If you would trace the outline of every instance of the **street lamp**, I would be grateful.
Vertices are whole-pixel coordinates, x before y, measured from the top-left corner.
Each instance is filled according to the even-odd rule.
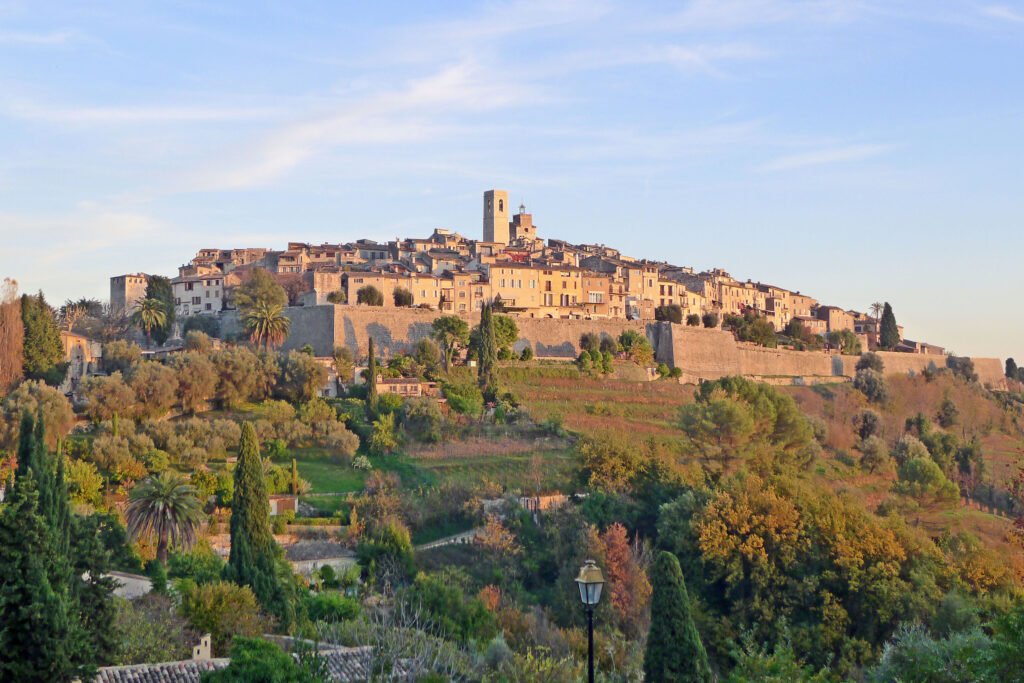
[[[576,580],[582,601],[588,616],[588,683],[594,683],[594,655],[593,632],[593,612],[599,601],[605,581],[602,572],[593,560],[586,560]]]

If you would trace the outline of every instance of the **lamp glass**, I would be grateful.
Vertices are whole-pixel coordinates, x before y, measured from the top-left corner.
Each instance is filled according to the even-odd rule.
[[[580,593],[580,597],[583,604],[589,607],[596,606],[600,599],[604,582],[604,578],[600,569],[593,560],[587,560],[581,569],[579,575],[576,580]]]

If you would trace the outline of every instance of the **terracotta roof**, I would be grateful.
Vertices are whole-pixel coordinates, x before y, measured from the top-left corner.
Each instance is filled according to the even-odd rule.
[[[189,660],[185,661],[100,668],[93,683],[199,683],[202,673],[214,671],[227,667],[231,660],[224,658],[201,661]],[[370,680],[372,665],[372,648],[367,646],[354,648],[321,649],[320,655],[326,662],[329,680],[336,683],[361,683]]]
[[[203,661],[188,660],[184,661],[111,667],[104,667],[99,669],[93,683],[199,683],[202,673],[215,671],[226,667],[229,663],[230,659],[212,659]]]

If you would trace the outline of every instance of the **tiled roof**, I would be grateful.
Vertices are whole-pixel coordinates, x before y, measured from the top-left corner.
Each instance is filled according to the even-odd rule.
[[[201,661],[189,660],[184,661],[100,668],[93,683],[199,683],[202,673],[214,671],[227,667],[231,660],[224,658]],[[372,647],[365,647],[320,649],[320,655],[326,663],[329,680],[335,683],[363,683],[370,680],[372,667]]]
[[[184,661],[100,668],[93,683],[199,683],[202,673],[214,671],[224,668],[228,665],[230,660],[226,659],[213,659],[201,661],[189,660]]]

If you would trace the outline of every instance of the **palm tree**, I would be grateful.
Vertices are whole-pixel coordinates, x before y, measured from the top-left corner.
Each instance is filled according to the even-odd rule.
[[[166,565],[169,546],[180,547],[187,550],[194,544],[202,514],[199,499],[194,488],[179,474],[168,471],[146,478],[131,490],[126,515],[129,534],[134,539],[152,535],[157,537],[157,560]]]
[[[875,302],[870,305],[870,309],[874,316],[876,323],[877,323],[884,308],[884,304],[880,302]]]
[[[290,319],[283,315],[283,305],[266,301],[258,301],[244,314],[243,323],[253,343],[258,346],[263,345],[268,352],[270,347],[280,345],[288,335],[290,328]]]
[[[147,298],[139,301],[137,310],[133,315],[133,319],[134,323],[145,331],[147,338],[147,343],[151,342],[151,333],[153,329],[159,328],[163,327],[166,322],[166,313],[163,302],[154,298]]]

